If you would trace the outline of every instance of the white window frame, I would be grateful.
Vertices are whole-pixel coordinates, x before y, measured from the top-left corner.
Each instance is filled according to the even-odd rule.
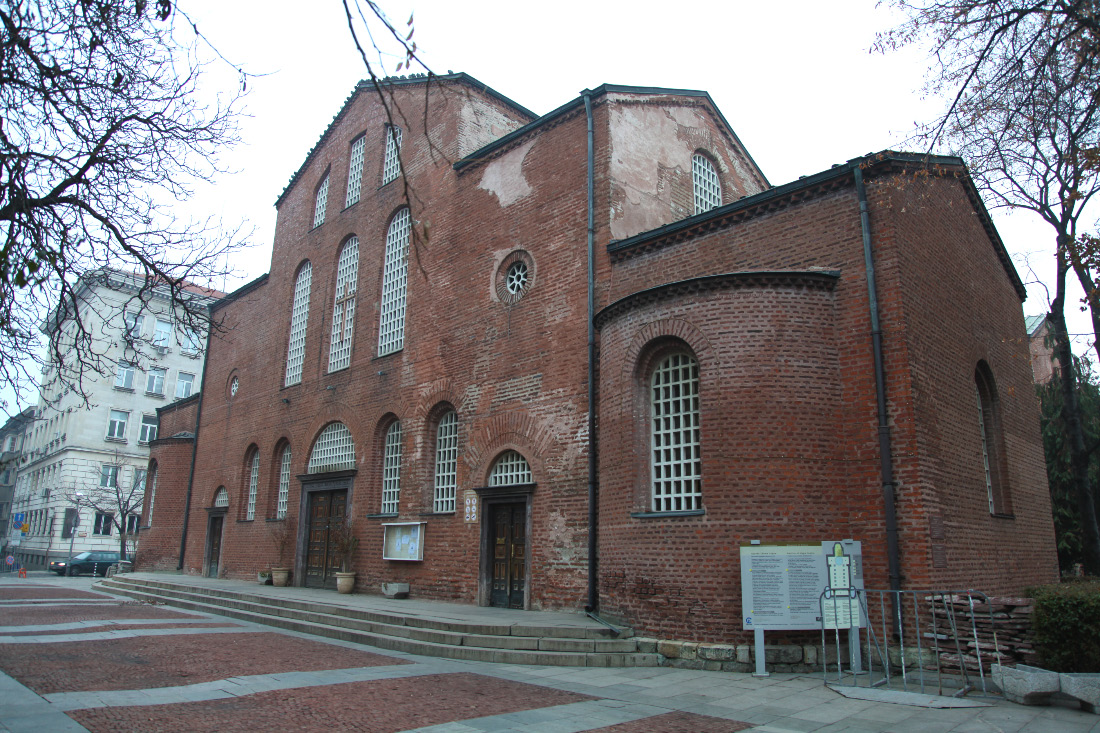
[[[385,436],[383,459],[382,499],[381,514],[395,514],[399,513],[401,460],[402,450],[402,431],[400,421],[394,421],[387,429]]]
[[[333,314],[328,371],[332,372],[347,368],[350,364],[355,308],[356,303],[355,298],[357,286],[359,254],[359,243],[357,237],[352,237],[342,247],[338,263]]]
[[[339,422],[334,422],[325,427],[317,439],[311,452],[307,468],[308,474],[345,470],[355,468],[355,457],[354,442],[351,434],[346,425]]]
[[[142,415],[140,428],[139,443],[148,443],[156,440],[159,424],[156,415]]]
[[[259,466],[259,450],[253,450],[251,464],[246,509],[246,520],[254,520],[256,503],[258,488]]]
[[[144,319],[144,314],[131,313],[127,312],[124,316],[125,334],[129,339],[134,340],[141,338],[143,329]]]
[[[458,439],[458,428],[457,413],[452,409],[441,417],[437,426],[436,437],[436,453],[434,487],[434,500],[433,511],[437,513],[455,513],[456,505]]]
[[[114,386],[119,389],[132,390],[135,373],[135,365],[124,362],[119,362],[116,367],[115,383]]]
[[[304,349],[307,331],[312,273],[312,264],[307,260],[301,265],[296,280],[293,298],[284,386],[290,386],[301,382],[304,359]]]
[[[202,338],[199,331],[189,328],[183,328],[183,342],[181,346],[181,351],[186,354],[200,354],[203,349]]]
[[[284,519],[287,515],[292,454],[290,446],[286,446],[282,453],[280,461],[279,482],[278,487],[276,517],[278,519]]]
[[[323,224],[325,220],[330,175],[326,173],[323,181],[318,187],[316,191],[313,224],[313,228],[317,228]]]
[[[114,464],[102,464],[100,473],[99,486],[102,488],[116,489],[118,486],[119,466]]]
[[[391,222],[387,235],[381,296],[378,355],[382,356],[403,349],[407,288],[407,253],[411,224],[409,207],[404,207],[396,214]]]
[[[361,135],[351,143],[349,159],[349,172],[345,208],[352,206],[360,200],[366,136]]]
[[[177,379],[175,393],[175,399],[185,399],[192,394],[196,375],[182,371],[177,373]]]
[[[229,505],[229,496],[228,491],[224,486],[220,486],[215,493],[212,504],[212,507],[217,508],[227,508]]]
[[[161,367],[152,367],[148,369],[146,384],[146,394],[163,396],[167,374],[168,369]]]
[[[702,510],[699,374],[697,359],[685,352],[675,352],[664,357],[650,375],[649,383],[650,423],[650,467],[652,500],[651,509],[655,512],[673,512]]]
[[[166,348],[170,345],[172,338],[172,322],[157,318],[155,324],[154,336],[152,342],[153,346],[160,348]]]
[[[129,411],[111,409],[109,413],[109,420],[106,438],[113,440],[120,440],[125,441],[126,437],[129,415]]]
[[[111,536],[113,527],[113,514],[109,512],[96,511],[92,530],[92,534],[98,536]]]
[[[125,534],[131,536],[138,533],[140,515],[132,513],[126,514],[125,529]]]
[[[396,179],[401,172],[400,152],[403,134],[400,127],[387,124],[385,132],[386,143],[383,167],[382,182],[383,186]]]
[[[692,161],[692,173],[695,214],[703,213],[721,205],[722,199],[721,183],[715,166],[712,160],[701,153],[694,153]]]

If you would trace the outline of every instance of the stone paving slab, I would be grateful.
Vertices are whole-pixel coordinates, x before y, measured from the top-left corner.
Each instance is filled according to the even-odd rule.
[[[142,707],[108,707],[73,711],[68,715],[89,730],[109,732],[150,730],[187,733],[271,730],[322,731],[363,731],[371,733],[394,733],[425,725],[504,714],[580,701],[586,696],[487,678],[467,672],[410,678],[347,683],[298,689],[292,697],[282,691],[264,692],[221,700]]]
[[[285,636],[274,632],[258,632],[242,629],[239,633],[186,636],[131,637],[100,641],[74,641],[67,644],[45,644],[34,648],[31,654],[23,644],[0,644],[0,669],[40,694],[67,691],[111,690],[174,686],[184,683],[218,680],[235,675],[399,664],[404,662],[385,655],[332,646],[322,642]]]

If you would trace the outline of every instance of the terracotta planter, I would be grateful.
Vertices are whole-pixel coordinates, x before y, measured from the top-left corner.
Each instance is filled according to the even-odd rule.
[[[353,589],[355,581],[355,572],[336,572],[335,574],[337,581],[337,589],[340,594],[350,594]]]
[[[283,587],[287,586],[290,572],[290,568],[273,568],[271,571],[273,585],[279,587]]]

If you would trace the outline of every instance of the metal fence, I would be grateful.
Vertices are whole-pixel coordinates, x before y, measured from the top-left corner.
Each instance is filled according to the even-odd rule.
[[[971,590],[852,590],[846,595],[822,594],[822,668],[825,682],[861,687],[885,687],[928,694],[934,688],[939,696],[948,691],[958,697],[974,691],[991,695],[990,666],[1000,658],[992,607],[986,594]],[[842,639],[842,632],[847,634],[847,643]]]

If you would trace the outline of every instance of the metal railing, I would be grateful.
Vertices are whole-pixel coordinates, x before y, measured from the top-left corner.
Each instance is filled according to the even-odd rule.
[[[971,590],[853,590],[850,596],[836,596],[823,593],[820,600],[822,615],[822,669],[825,682],[858,687],[884,687],[927,693],[934,683],[939,696],[949,687],[956,698],[975,691],[991,695],[990,665],[1001,659],[992,607],[986,594]],[[848,644],[841,643],[841,631],[848,631]],[[843,670],[846,655],[849,670]],[[828,637],[832,633],[831,651]]]

